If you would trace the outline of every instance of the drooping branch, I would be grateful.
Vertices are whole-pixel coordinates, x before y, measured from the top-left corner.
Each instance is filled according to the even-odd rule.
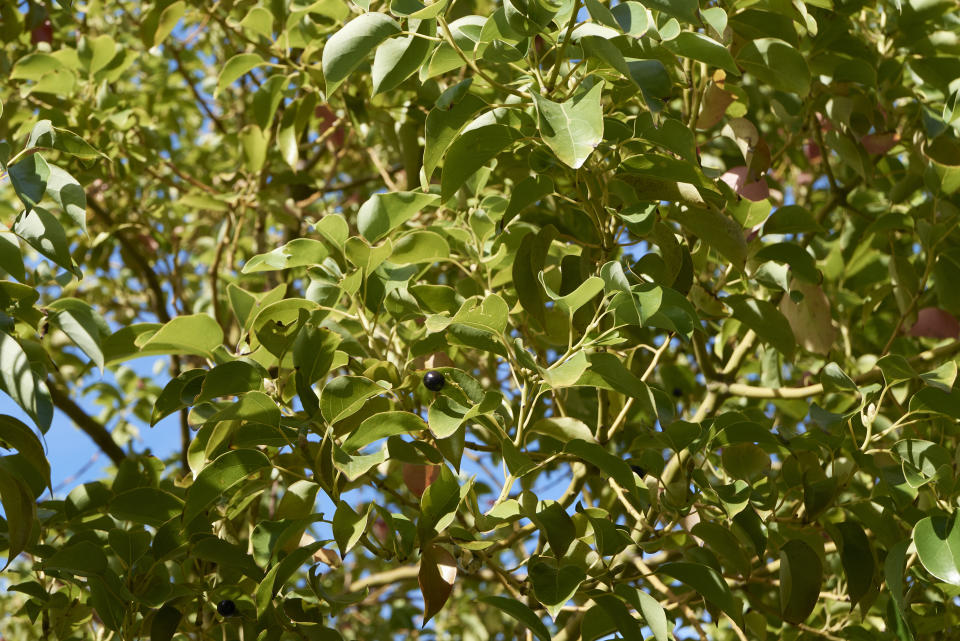
[[[113,439],[106,427],[88,414],[74,401],[58,383],[51,378],[47,378],[47,383],[53,404],[67,415],[82,431],[88,435],[105,454],[117,465],[128,456]]]

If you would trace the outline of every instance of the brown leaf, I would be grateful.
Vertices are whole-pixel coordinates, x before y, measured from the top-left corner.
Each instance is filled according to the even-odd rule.
[[[418,579],[425,606],[423,621],[423,627],[444,606],[452,591],[457,575],[457,565],[455,560],[449,552],[435,543],[422,550],[419,575]]]
[[[313,557],[314,562],[324,563],[331,568],[337,568],[341,566],[342,562],[340,556],[335,550],[324,548],[320,548],[314,552]]]
[[[419,498],[423,495],[424,491],[437,479],[440,473],[440,466],[432,465],[424,465],[404,463],[402,469],[402,475],[405,484],[410,491]]]
[[[799,303],[793,302],[789,295],[784,296],[779,308],[786,318],[799,344],[808,351],[826,356],[836,340],[836,331],[832,323],[830,303],[820,286],[794,280],[790,285],[791,289],[800,291],[804,297]]]

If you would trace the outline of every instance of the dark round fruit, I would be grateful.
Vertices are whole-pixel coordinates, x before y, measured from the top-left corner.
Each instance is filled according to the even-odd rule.
[[[631,469],[642,478],[646,475],[646,473],[645,469],[637,465],[630,465]]]
[[[423,378],[423,384],[429,391],[438,392],[445,386],[445,378],[442,373],[435,371],[428,371]]]
[[[227,599],[220,601],[217,605],[217,610],[220,615],[226,617],[233,616],[236,612],[236,604],[231,600]]]

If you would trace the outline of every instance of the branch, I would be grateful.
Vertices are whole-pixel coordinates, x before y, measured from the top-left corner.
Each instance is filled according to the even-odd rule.
[[[787,399],[796,399],[817,396],[823,393],[824,389],[821,383],[801,387],[773,388],[759,387],[735,383],[714,382],[709,384],[708,388],[720,394],[727,394],[747,398],[770,399],[780,398]],[[923,352],[907,360],[912,365],[923,365],[947,356],[960,352],[960,341],[954,341],[938,347]],[[871,370],[852,378],[859,385],[871,383],[882,379],[882,371],[876,367]]]
[[[571,35],[577,22],[577,19],[580,8],[580,4],[579,0],[575,0],[573,8],[560,49],[557,55],[557,59],[554,64],[551,75],[547,83],[547,90],[552,92],[558,77],[560,68],[564,59],[564,54],[571,38]]]
[[[118,464],[128,456],[113,439],[106,427],[90,416],[76,403],[66,393],[52,378],[47,378],[47,384],[53,404],[70,417],[77,426],[92,439],[103,452],[109,456],[113,463]]]
[[[410,566],[404,566],[368,576],[360,579],[350,585],[351,591],[361,591],[365,588],[392,584],[398,582],[417,578],[419,573],[419,564]]]
[[[155,311],[160,322],[166,323],[171,319],[165,307],[166,296],[163,291],[157,274],[144,256],[141,249],[137,247],[123,234],[115,234],[129,259],[133,261],[138,269],[143,275],[148,287],[155,297]],[[91,194],[87,194],[87,203],[96,216],[100,218],[111,227],[115,227],[115,223],[112,217],[100,203]]]
[[[220,132],[226,135],[228,132],[218,117],[215,115],[210,107],[199,93],[189,75],[184,68],[178,50],[174,47],[169,47],[176,64],[177,70],[183,78],[194,96],[196,101]]]

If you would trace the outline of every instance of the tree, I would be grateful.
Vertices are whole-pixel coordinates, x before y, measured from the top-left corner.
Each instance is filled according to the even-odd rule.
[[[0,543],[6,551],[4,639],[602,639],[922,639],[958,624],[960,573],[957,466],[960,239],[960,31],[952,2],[601,0],[272,1],[42,2],[0,3],[0,65],[6,74],[0,130],[5,229],[0,230],[0,386],[34,423],[0,415]],[[53,497],[42,437],[58,410],[91,438],[113,462],[109,477]],[[157,423],[180,434],[182,450],[166,461],[139,449],[131,437]],[[161,358],[168,375],[156,377],[128,364],[137,358]]]

